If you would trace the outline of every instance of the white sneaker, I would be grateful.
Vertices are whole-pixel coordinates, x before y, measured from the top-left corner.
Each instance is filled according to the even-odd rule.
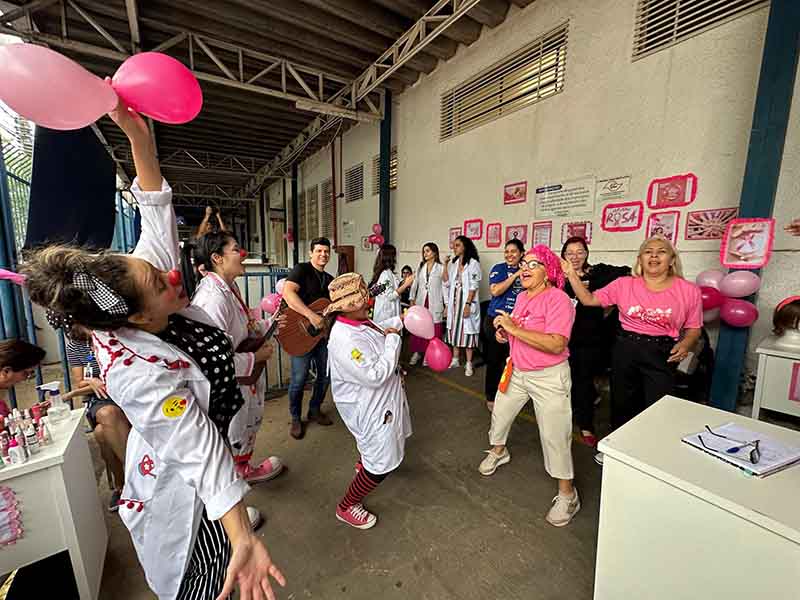
[[[411,358],[409,362],[410,366],[416,366],[419,362],[421,355],[420,353],[414,353]]]
[[[256,531],[263,523],[264,520],[262,514],[255,508],[247,505],[246,509],[248,518],[252,531]]]
[[[498,467],[510,462],[511,457],[507,448],[505,448],[502,455],[497,455],[494,451],[490,450],[485,451],[487,455],[479,466],[479,471],[481,475],[488,476],[494,474]]]
[[[604,458],[604,457],[603,453],[599,452],[597,452],[594,456],[594,460],[598,465],[603,466]]]
[[[568,498],[558,494],[553,500],[553,505],[546,516],[546,521],[552,525],[558,527],[562,527],[568,525],[579,510],[581,506],[577,489],[575,489],[573,498]]]
[[[424,367],[428,367],[430,365],[425,357],[423,360],[422,366]]]
[[[459,359],[455,357],[454,356],[450,364],[450,369],[457,368],[460,366],[459,361]]]
[[[465,366],[465,375],[468,377],[472,377],[474,373],[474,371],[473,366],[471,362],[467,362]]]

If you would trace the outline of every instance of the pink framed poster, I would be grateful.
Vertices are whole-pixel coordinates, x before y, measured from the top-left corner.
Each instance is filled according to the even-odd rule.
[[[486,246],[489,248],[496,248],[501,246],[502,242],[502,224],[498,222],[486,224]]]
[[[472,219],[470,220],[466,220],[463,225],[463,232],[466,237],[473,240],[480,240],[483,236],[483,227],[484,223],[482,219]]]
[[[503,201],[504,205],[510,205],[514,204],[525,203],[527,199],[527,181],[522,181],[520,182],[511,183],[505,185],[503,191]]]
[[[790,384],[789,394],[788,399],[795,402],[800,402],[800,363],[794,363],[792,367],[792,374]]]
[[[759,269],[767,264],[771,255],[774,239],[775,218],[735,218],[728,223],[720,248],[720,261],[722,265],[729,268],[750,269]]]
[[[591,243],[592,233],[592,223],[587,221],[582,222],[574,222],[562,224],[561,239],[562,244],[568,239],[572,237],[580,237],[584,239],[588,245]]]
[[[677,242],[678,236],[678,227],[680,211],[663,211],[665,212],[651,213],[648,218],[646,230],[646,238],[657,236],[663,237],[671,241],[674,246]]]
[[[451,227],[449,230],[449,248],[452,250],[455,239],[462,234],[462,229],[459,227]]]
[[[606,204],[602,212],[601,223],[601,229],[605,231],[614,232],[622,232],[638,230],[641,226],[643,218],[643,203],[640,201]]]
[[[519,239],[523,244],[523,245],[527,244],[527,240],[528,226],[523,224],[524,225],[512,225],[506,227],[506,242],[513,239]]]
[[[531,246],[543,245],[550,247],[552,239],[552,229],[553,225],[552,221],[541,221],[532,223]]]
[[[690,204],[695,200],[697,193],[697,178],[695,174],[691,173],[664,178],[655,179],[650,182],[648,189],[647,206],[652,209],[672,208],[684,206]]]
[[[688,212],[686,221],[685,236],[685,240],[701,240],[722,239],[728,223],[736,217],[738,213],[738,207],[728,208],[712,209]]]

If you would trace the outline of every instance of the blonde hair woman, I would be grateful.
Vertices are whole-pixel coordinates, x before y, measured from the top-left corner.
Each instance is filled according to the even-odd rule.
[[[669,240],[661,237],[651,237],[641,245],[633,269],[633,276],[620,278],[592,293],[584,286],[570,261],[562,260],[562,266],[579,301],[586,306],[618,306],[621,329],[614,349],[612,363],[612,404],[611,423],[614,428],[621,426],[673,390],[677,365],[684,359],[700,337],[702,324],[701,294],[698,286],[684,279],[679,254]],[[596,459],[602,465],[602,454],[597,453]]]

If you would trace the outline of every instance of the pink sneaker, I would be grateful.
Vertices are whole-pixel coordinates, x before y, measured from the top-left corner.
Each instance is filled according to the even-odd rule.
[[[266,459],[260,464],[255,467],[248,463],[243,463],[236,466],[236,470],[243,479],[249,483],[253,484],[267,481],[272,479],[279,475],[283,469],[283,465],[280,459],[273,456]]]
[[[337,505],[336,514],[336,518],[341,521],[355,528],[365,530],[374,526],[377,521],[377,517],[365,509],[363,505],[359,503],[352,506],[343,512]]]

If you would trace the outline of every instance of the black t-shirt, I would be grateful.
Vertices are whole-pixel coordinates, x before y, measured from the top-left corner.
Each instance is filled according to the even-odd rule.
[[[307,306],[321,298],[329,299],[329,286],[333,279],[331,275],[323,271],[322,272],[313,267],[309,261],[295,266],[286,279],[298,285],[299,289],[298,295]]]
[[[610,314],[608,318],[604,320],[604,309],[600,307],[590,307],[584,306],[578,302],[576,306],[576,316],[570,338],[570,346],[602,346],[609,342],[618,321],[615,314]],[[630,275],[630,267],[619,267],[600,263],[590,267],[589,273],[582,276],[580,280],[588,282],[588,289],[593,292],[606,286],[617,278]],[[566,282],[564,290],[571,298],[575,298],[575,294],[569,282]]]

